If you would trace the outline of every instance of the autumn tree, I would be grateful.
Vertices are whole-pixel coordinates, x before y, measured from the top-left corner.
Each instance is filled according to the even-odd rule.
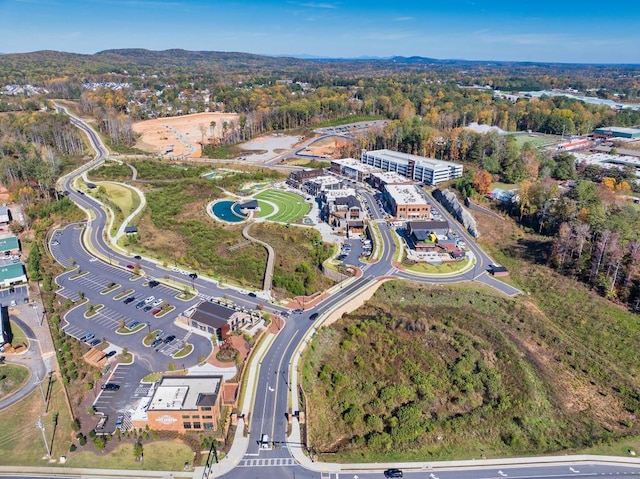
[[[474,175],[472,182],[474,188],[479,194],[483,195],[489,192],[491,187],[492,179],[491,174],[486,171],[482,170],[478,170]]]

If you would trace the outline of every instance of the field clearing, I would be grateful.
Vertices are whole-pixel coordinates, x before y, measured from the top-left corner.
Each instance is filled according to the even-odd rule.
[[[618,311],[604,299],[588,295],[572,282],[528,266],[523,277],[511,261],[507,261],[518,285],[525,277],[530,295],[508,300],[485,288],[477,289],[475,283],[448,287],[419,285],[398,281],[385,283],[364,306],[340,319],[337,323],[319,330],[308,349],[304,363],[304,388],[307,393],[310,442],[330,454],[320,454],[319,459],[340,462],[387,462],[425,459],[441,460],[584,452],[587,448],[624,455],[638,446],[638,426],[635,419],[640,402],[633,393],[638,366],[633,346],[640,339],[640,328],[630,313]],[[589,304],[589,311],[577,306]]]
[[[13,335],[13,345],[17,344],[22,343],[28,348],[30,344],[30,342],[23,329],[18,326],[16,322],[10,321],[11,330]]]
[[[0,411],[0,421],[3,431],[0,437],[0,465],[49,465],[41,459],[46,455],[41,430],[35,427],[35,422],[38,417],[42,418],[48,443],[52,450],[52,456],[57,457],[68,454],[71,443],[71,421],[65,401],[62,386],[54,375],[54,380],[48,412],[45,415],[45,408],[40,390],[36,388],[30,395],[16,404]],[[54,434],[54,416],[57,412],[58,416],[57,427]],[[42,387],[48,386],[45,381]]]
[[[254,196],[256,199],[269,201],[275,204],[278,208],[277,213],[267,219],[271,221],[292,223],[299,220],[310,211],[310,206],[302,197],[296,194],[272,189],[268,189]]]
[[[19,389],[24,382],[29,378],[30,374],[29,369],[21,365],[9,364],[2,364],[0,367],[0,399],[8,396]]]
[[[193,459],[193,450],[178,440],[171,441],[159,441],[143,444],[144,459],[142,463],[136,461],[133,455],[133,444],[121,444],[108,454],[102,455],[89,450],[72,454],[67,463],[67,467],[142,470],[178,471],[183,469],[185,462],[191,463]],[[89,441],[87,448],[94,448]]]
[[[237,122],[239,115],[235,114],[217,113],[211,112],[141,121],[133,124],[133,130],[141,136],[135,145],[135,148],[157,155],[164,155],[172,144],[172,151],[168,154],[173,157],[184,155],[196,158],[202,157],[200,143],[207,142],[212,138],[221,138],[223,122],[232,123]],[[216,122],[213,128],[211,122]]]
[[[557,144],[561,142],[561,137],[554,135],[548,135],[540,133],[534,133],[528,134],[513,135],[519,148],[523,145],[528,142],[532,144],[535,148],[541,148],[552,145]]]
[[[275,210],[275,206],[270,202],[263,200],[258,200],[259,202],[259,206],[260,210],[258,216],[259,218],[263,218],[268,217],[273,214],[274,214]]]
[[[105,189],[106,193],[111,201],[120,209],[125,218],[129,216],[140,204],[141,200],[138,194],[132,189],[123,185],[107,182],[96,183]]]

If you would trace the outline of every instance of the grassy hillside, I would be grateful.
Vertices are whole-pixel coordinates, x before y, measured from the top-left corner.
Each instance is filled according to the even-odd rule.
[[[589,322],[576,303],[572,314],[566,309],[544,313],[526,297],[508,301],[489,292],[475,290],[472,285],[450,289],[395,282],[385,284],[364,307],[315,335],[304,366],[304,385],[309,404],[310,444],[320,453],[333,452],[322,459],[375,461],[461,458],[535,454],[575,450],[640,432],[635,417],[640,407],[634,370],[620,353],[604,351],[599,345],[610,335],[606,329],[594,328],[588,337],[560,325],[564,322],[579,324]],[[638,343],[640,328],[624,328],[630,342]],[[548,294],[563,297],[563,287]]]
[[[277,292],[286,296],[308,294],[326,289],[332,286],[333,282],[323,275],[321,265],[331,254],[333,247],[328,244],[322,243],[320,235],[317,231],[311,229],[290,227],[276,224],[260,223],[253,226],[251,230],[251,235],[268,243],[275,249],[276,256],[273,285]]]

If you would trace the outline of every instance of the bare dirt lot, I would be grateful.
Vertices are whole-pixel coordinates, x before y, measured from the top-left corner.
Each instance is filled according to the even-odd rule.
[[[155,119],[138,122],[133,125],[134,132],[142,135],[134,147],[150,153],[175,157],[184,155],[190,157],[197,158],[201,157],[201,148],[200,144],[203,140],[207,143],[210,138],[220,138],[222,131],[223,122],[231,123],[237,121],[239,115],[222,113],[199,113],[190,115]],[[211,122],[216,122],[213,128]]]
[[[344,138],[336,136],[332,137],[324,138],[311,144],[300,153],[307,155],[320,156],[336,159],[340,157],[340,149],[349,141]]]

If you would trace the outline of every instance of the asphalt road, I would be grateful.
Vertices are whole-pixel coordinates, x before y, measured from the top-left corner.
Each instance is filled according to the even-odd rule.
[[[309,471],[296,464],[286,446],[287,408],[290,391],[289,365],[294,351],[309,329],[318,327],[324,312],[350,298],[358,289],[382,276],[391,275],[415,281],[441,283],[472,280],[486,282],[508,294],[517,294],[518,290],[487,276],[485,270],[492,261],[450,217],[450,223],[477,258],[477,265],[471,276],[461,275],[444,279],[397,272],[391,263],[394,245],[391,231],[372,198],[367,198],[374,219],[378,223],[383,244],[382,258],[365,266],[363,276],[338,289],[327,299],[300,314],[293,314],[286,322],[261,361],[259,377],[255,389],[254,403],[249,411],[241,411],[248,414],[251,440],[245,455],[239,465],[226,476],[236,478],[291,477],[338,478],[336,474],[321,473]],[[59,251],[53,251],[63,264],[71,255],[82,271],[97,275],[97,284],[113,278],[125,283],[127,270],[122,267],[131,262],[131,257],[110,250],[103,234],[107,217],[95,201],[70,189],[71,174],[63,180],[63,185],[70,193],[70,198],[93,213],[89,238],[85,237],[100,254],[118,267],[92,260],[81,244],[81,230],[71,227],[65,230],[59,243]],[[472,478],[485,479],[506,477],[519,478],[554,478],[624,474],[629,477],[640,477],[637,470],[613,465],[588,465],[572,468],[568,466],[516,466],[503,469],[487,469],[481,467],[454,471],[438,470],[437,474],[425,470],[406,472],[407,476],[435,479]],[[217,284],[199,277],[194,283],[204,298],[225,295],[240,304],[252,307],[256,300],[233,290],[219,288]],[[162,278],[166,275],[175,276],[148,258],[140,261],[147,276]],[[104,157],[105,151],[95,134],[75,119],[74,123],[85,130],[98,151],[98,156],[86,168],[98,164]],[[285,447],[269,450],[260,449],[258,441],[263,434],[269,435],[271,441],[282,443]],[[358,470],[353,475],[342,472],[340,477],[382,477],[381,471]],[[106,298],[109,307],[121,315],[131,308],[117,303],[111,298]],[[154,367],[159,360],[157,355],[142,350],[139,357],[146,358],[150,367]],[[71,282],[73,273],[66,273],[59,281],[68,291],[67,282]],[[320,319],[311,322],[310,317],[315,313],[320,314]],[[267,310],[276,311],[283,310],[272,305],[267,305]],[[127,398],[119,399],[115,393],[113,402],[126,402]],[[108,334],[108,327],[101,325],[100,333]],[[142,371],[129,371],[128,375],[133,377]],[[70,318],[70,325],[80,319]],[[176,279],[188,283],[178,275]],[[163,329],[169,327],[169,318]]]

